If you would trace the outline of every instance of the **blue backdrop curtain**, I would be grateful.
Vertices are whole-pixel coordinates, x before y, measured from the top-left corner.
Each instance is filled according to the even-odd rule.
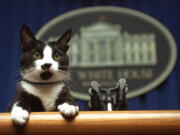
[[[15,85],[17,80],[19,65],[20,50],[19,49],[19,30],[23,24],[27,24],[32,30],[35,33],[48,21],[57,16],[66,12],[76,9],[92,6],[109,5],[114,6],[125,7],[141,11],[152,16],[158,20],[168,28],[171,32],[176,40],[178,52],[179,52],[180,38],[180,1],[178,0],[1,0],[0,3],[0,68],[0,112],[4,112],[12,97],[15,91]],[[160,109],[180,109],[180,64],[179,53],[177,61],[175,68],[166,81],[165,81],[158,87],[154,90],[147,93],[142,96],[134,98],[129,100],[129,110]],[[83,111],[87,109],[87,103],[82,101],[77,101]]]

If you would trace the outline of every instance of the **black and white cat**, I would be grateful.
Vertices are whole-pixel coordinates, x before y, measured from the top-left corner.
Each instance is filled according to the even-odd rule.
[[[75,105],[74,101],[69,92],[67,86],[63,83],[66,78],[66,74],[68,69],[68,60],[67,51],[69,47],[68,43],[71,37],[71,30],[69,30],[62,35],[56,42],[44,42],[36,39],[29,28],[27,26],[23,26],[20,35],[22,52],[21,59],[21,68],[20,72],[22,79],[17,85],[16,93],[13,102],[8,109],[11,113],[11,117],[14,123],[21,125],[25,124],[27,122],[30,112],[51,111],[60,111],[63,116],[67,117],[75,117],[80,109]]]

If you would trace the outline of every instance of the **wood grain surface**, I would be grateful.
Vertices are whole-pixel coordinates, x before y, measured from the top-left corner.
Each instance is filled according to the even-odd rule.
[[[123,135],[129,134],[136,135],[134,134],[143,135],[155,135],[153,134],[161,135],[159,134],[167,135],[165,134],[173,135],[175,134],[180,135],[180,111],[167,111],[113,111],[109,112],[101,111],[84,111],[80,112],[76,118],[72,120],[67,120],[63,118],[59,112],[32,112],[26,125],[21,127],[14,126],[11,120],[9,113],[0,113],[0,135],[12,135],[16,134],[18,135],[22,134],[33,135],[65,135],[70,134],[74,135],[78,134],[91,135],[107,134],[111,135],[118,134]]]

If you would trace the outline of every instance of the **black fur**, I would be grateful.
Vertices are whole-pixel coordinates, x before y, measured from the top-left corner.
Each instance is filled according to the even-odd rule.
[[[45,110],[42,104],[40,99],[39,98],[32,95],[24,91],[24,90],[19,83],[17,86],[16,92],[12,103],[8,108],[8,111],[11,111],[12,107],[14,104],[14,103],[18,102],[18,104],[17,105],[22,107],[24,109],[30,112],[32,111],[37,112],[45,111]]]
[[[46,44],[45,42],[36,39],[33,35],[31,31],[27,26],[23,26],[21,32],[20,36],[21,40],[22,55],[21,56],[21,62],[20,64],[22,73],[26,71],[29,67],[34,67],[34,63],[33,65],[34,60],[33,53],[37,51],[43,56],[43,50]],[[8,111],[11,111],[12,108],[15,102],[17,105],[30,112],[40,112],[45,111],[45,109],[40,99],[39,98],[28,93],[22,88],[21,83],[18,83],[17,86],[15,95],[11,105],[8,107]],[[52,48],[53,52],[53,54],[57,53],[61,55],[61,59],[58,62],[60,66],[59,69],[66,71],[68,70],[68,57],[66,53],[69,47],[68,45],[67,45],[71,37],[71,30],[68,30],[64,35],[60,37],[60,39],[55,42],[51,42],[47,44]],[[55,109],[50,111],[57,111],[57,106],[66,102],[72,105],[76,105],[75,104],[74,100],[70,94],[68,89],[66,85],[61,91],[58,96],[58,97],[55,101]],[[44,80],[48,79],[50,75],[49,73],[45,72],[42,76],[42,80],[44,77]],[[47,67],[48,66],[44,67],[47,68]],[[47,84],[50,85],[52,84]]]
[[[39,98],[28,93],[24,91],[24,89],[20,86],[22,85],[18,84],[17,87],[16,93],[12,102],[8,108],[8,112],[10,112],[14,103],[18,102],[17,106],[21,106],[21,107],[29,112],[41,112],[45,111],[45,109],[42,104],[40,99]],[[62,91],[59,93],[58,97],[55,102],[55,106],[54,110],[50,110],[53,111],[58,111],[57,108],[57,106],[66,102],[72,105],[76,105],[74,100],[70,94],[68,88],[66,87],[64,87]]]

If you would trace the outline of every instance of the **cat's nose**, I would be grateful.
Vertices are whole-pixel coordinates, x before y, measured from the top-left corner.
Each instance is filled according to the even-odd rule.
[[[47,63],[43,65],[40,67],[44,70],[48,70],[51,66],[53,64]]]

